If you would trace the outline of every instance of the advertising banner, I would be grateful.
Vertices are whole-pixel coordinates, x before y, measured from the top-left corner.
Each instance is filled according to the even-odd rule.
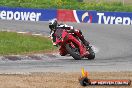
[[[95,17],[96,19],[94,20],[96,20],[98,24],[119,24],[128,25],[132,25],[132,13],[126,12],[97,12],[97,17]]]
[[[93,17],[96,17],[96,11],[90,11],[76,10],[63,10],[59,9],[57,12],[57,18],[59,21],[70,22],[84,23],[94,23],[97,21],[93,19],[95,18]]]
[[[14,8],[4,7],[0,7],[0,19],[7,20],[18,20],[33,21],[47,21],[51,19],[56,18],[57,14],[57,10],[47,9],[36,9],[22,8]]]
[[[126,12],[102,12],[92,11],[76,10],[60,10],[60,8],[57,12],[57,18],[59,21],[70,22],[85,23],[91,23],[106,24],[119,24],[128,25],[132,25],[132,13]]]
[[[94,11],[78,10],[67,10],[57,9],[59,10],[53,9],[39,9],[23,8],[16,8],[4,7],[0,7],[0,19],[7,20],[16,20],[33,21],[48,21],[52,19],[57,18],[58,21],[69,22],[86,23],[90,23],[107,24],[119,24],[128,25],[132,25],[132,13],[128,12],[100,12]]]

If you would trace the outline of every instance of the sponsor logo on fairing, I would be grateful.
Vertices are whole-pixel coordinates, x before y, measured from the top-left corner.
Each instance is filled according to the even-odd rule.
[[[105,13],[97,13],[98,19],[98,23],[100,24],[104,23],[105,24],[119,24],[128,25],[132,25],[132,17],[124,16],[117,16],[119,15],[111,16],[105,15]]]

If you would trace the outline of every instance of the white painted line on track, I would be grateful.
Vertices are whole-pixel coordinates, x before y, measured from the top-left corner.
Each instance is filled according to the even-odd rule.
[[[24,34],[28,32],[16,32],[19,33],[21,33]]]
[[[37,36],[42,36],[42,34],[31,34]]]
[[[30,33],[32,32],[27,32],[17,31],[19,32],[15,31],[6,30],[2,30],[0,31],[7,32],[15,32],[21,34],[29,34],[37,36],[42,36],[46,37],[48,36],[44,36],[44,35],[40,33],[41,34]]]
[[[0,74],[5,75],[28,75],[32,73],[28,72],[0,72]]]

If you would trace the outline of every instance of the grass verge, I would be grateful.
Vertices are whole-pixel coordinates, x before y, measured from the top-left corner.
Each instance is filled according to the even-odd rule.
[[[4,55],[17,54],[25,54],[30,53],[43,52],[55,50],[56,48],[52,46],[52,44],[51,40],[46,37],[35,36],[26,34],[20,34],[13,32],[0,32],[0,55]]]

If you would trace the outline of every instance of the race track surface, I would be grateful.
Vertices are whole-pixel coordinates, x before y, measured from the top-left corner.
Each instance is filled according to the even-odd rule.
[[[4,59],[1,55],[0,66],[0,73],[21,72],[80,72],[82,67],[89,71],[132,71],[132,26],[112,25],[107,25],[89,24],[83,23],[79,24],[75,23],[68,23],[66,24],[72,25],[76,28],[81,29],[85,38],[92,44],[95,49],[96,53],[96,57],[95,60],[86,60],[88,59],[82,60],[74,60],[72,57],[68,56],[63,57],[56,53],[54,54],[39,54],[32,56],[20,56],[22,57],[18,56],[19,57],[15,60]],[[49,33],[48,22],[34,22],[16,21],[12,21],[0,20],[0,30],[8,30],[15,31],[28,32],[46,35],[46,37]],[[37,58],[39,58],[39,59],[35,59]]]

